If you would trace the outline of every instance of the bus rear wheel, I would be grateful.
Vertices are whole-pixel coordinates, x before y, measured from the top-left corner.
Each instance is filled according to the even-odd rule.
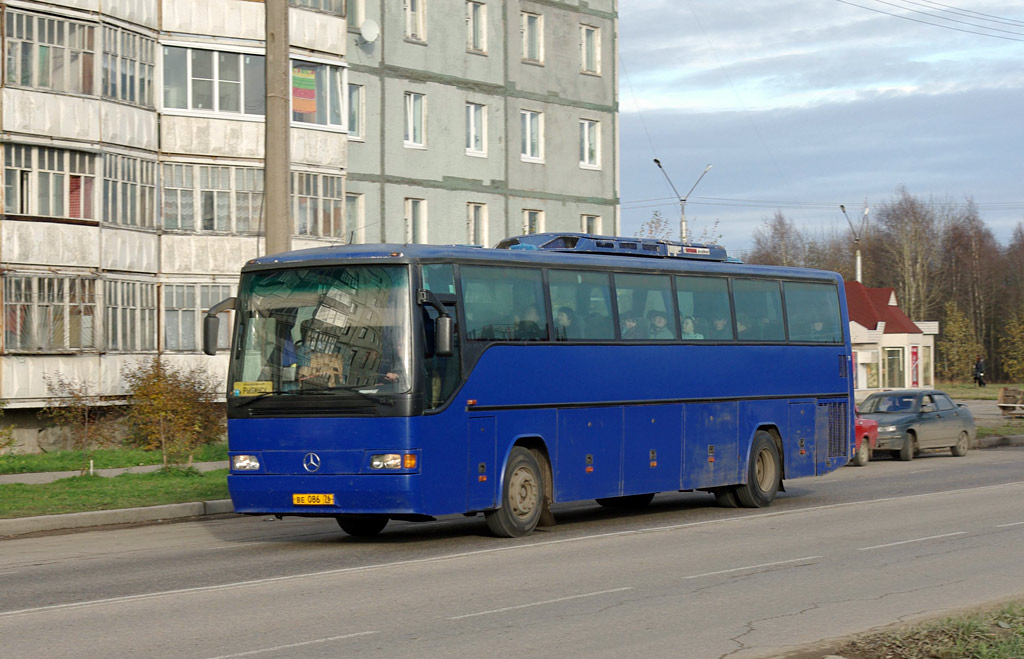
[[[781,475],[780,458],[777,446],[771,434],[763,430],[758,430],[755,434],[751,447],[747,483],[737,486],[735,493],[742,507],[759,508],[768,506],[774,499],[778,491]]]
[[[362,538],[375,536],[381,532],[389,522],[389,518],[384,515],[341,515],[336,517],[336,520],[342,530],[349,535]]]
[[[648,505],[654,499],[655,493],[650,493],[646,494],[642,494],[602,498],[594,500],[602,507],[615,508],[642,508]]]
[[[516,446],[511,450],[502,481],[501,507],[484,513],[489,530],[497,537],[519,537],[529,535],[536,527],[543,511],[545,488],[541,469],[534,455],[524,447]]]

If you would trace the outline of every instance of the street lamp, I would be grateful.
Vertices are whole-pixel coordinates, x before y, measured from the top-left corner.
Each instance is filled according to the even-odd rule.
[[[686,242],[687,238],[687,223],[685,213],[685,204],[689,196],[712,167],[712,165],[708,164],[685,196],[680,196],[674,185],[662,165],[659,159],[655,158],[653,161],[662,172],[679,201],[681,210],[680,225],[680,242]]]
[[[855,228],[847,214],[844,205],[840,203],[840,209],[849,224],[854,239],[855,249],[855,277],[857,282],[862,283],[862,261],[861,256],[860,243],[867,220],[869,212],[869,206],[865,207],[860,229]]]

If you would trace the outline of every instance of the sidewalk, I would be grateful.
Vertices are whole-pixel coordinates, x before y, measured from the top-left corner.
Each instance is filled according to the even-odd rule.
[[[232,501],[221,500],[174,504],[146,507],[8,519],[0,519],[0,539],[32,533],[121,524],[153,522],[229,513],[233,512]],[[0,475],[0,483],[46,483],[65,478],[79,475],[79,471]],[[980,438],[976,442],[975,449],[1024,446],[1024,435]],[[151,465],[119,469],[96,470],[96,474],[103,476],[114,476],[128,472],[143,472],[157,470],[161,465]],[[228,468],[228,462],[197,463],[193,466],[202,471]]]

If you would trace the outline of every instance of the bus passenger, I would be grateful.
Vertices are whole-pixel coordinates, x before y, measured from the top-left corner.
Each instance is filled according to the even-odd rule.
[[[703,340],[704,336],[696,331],[696,322],[693,316],[687,316],[682,319],[682,329],[680,337],[681,339],[692,340]]]
[[[540,327],[540,318],[538,309],[532,305],[525,308],[521,314],[517,314],[515,322],[514,333],[515,340],[537,340],[546,338],[545,333]]]
[[[661,340],[669,340],[675,338],[673,330],[667,326],[667,315],[661,311],[653,310],[648,314],[648,318],[651,324],[650,333],[650,338]]]
[[[730,326],[729,315],[727,312],[719,310],[712,314],[712,322],[709,334],[710,338],[718,340],[725,339],[733,339],[732,330]]]
[[[555,320],[556,328],[556,340],[564,340],[581,338],[582,334],[574,312],[571,308],[562,306],[558,309]]]
[[[640,324],[640,318],[634,314],[628,314],[623,317],[622,328],[622,339],[634,340],[647,338],[648,333]]]

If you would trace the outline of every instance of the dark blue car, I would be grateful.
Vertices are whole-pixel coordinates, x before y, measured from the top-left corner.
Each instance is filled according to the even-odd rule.
[[[968,409],[953,402],[945,392],[933,390],[897,390],[875,393],[864,400],[858,408],[863,417],[876,420],[878,424],[878,439],[876,451],[891,451],[893,456],[905,461],[911,460],[920,450],[949,448],[954,456],[963,456],[976,435],[975,421]]]

